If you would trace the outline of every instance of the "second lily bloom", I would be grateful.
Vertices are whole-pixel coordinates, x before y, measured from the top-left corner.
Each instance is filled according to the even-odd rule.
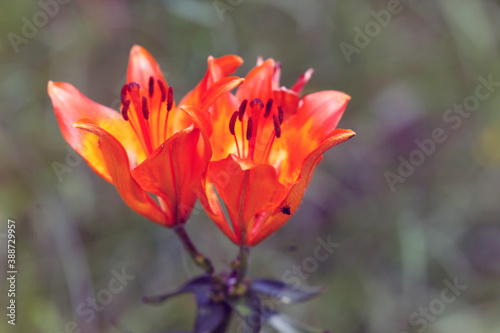
[[[199,119],[204,136],[209,137],[212,153],[212,157],[200,199],[207,213],[223,232],[236,244],[250,246],[257,245],[286,223],[298,208],[317,164],[321,161],[323,152],[347,140],[355,135],[354,131],[336,128],[350,99],[345,93],[334,91],[323,91],[299,97],[303,88],[312,75],[312,69],[303,74],[291,89],[280,86],[281,65],[270,59],[259,63],[246,77],[245,81],[238,89],[235,95],[228,93],[217,100],[209,110],[209,115],[197,107],[187,109]],[[227,63],[211,62],[209,73],[228,73],[227,68],[236,68],[240,60],[232,57]],[[227,210],[228,216],[224,215],[223,204]]]

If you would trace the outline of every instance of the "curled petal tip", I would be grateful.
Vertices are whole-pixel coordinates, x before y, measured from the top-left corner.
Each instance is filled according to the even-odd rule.
[[[79,120],[73,123],[72,127],[75,128],[87,130],[89,129],[89,124],[91,125],[95,125],[90,119],[82,118],[84,119],[79,119]]]

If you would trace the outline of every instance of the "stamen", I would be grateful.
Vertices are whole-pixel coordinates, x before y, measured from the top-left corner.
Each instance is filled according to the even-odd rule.
[[[287,215],[291,215],[291,213],[290,206],[288,205],[286,205],[281,208],[282,213]]]
[[[140,85],[138,83],[134,82],[130,82],[128,85],[128,90],[129,92],[133,89],[132,88],[140,89]]]
[[[122,87],[121,92],[121,100],[122,104],[125,104],[126,100],[126,96],[128,89],[128,84],[126,84]]]
[[[276,138],[280,138],[281,134],[281,129],[279,120],[277,116],[275,115],[273,115],[273,119],[275,130]]]
[[[236,120],[239,114],[239,112],[237,111],[235,111],[232,116],[229,123],[229,128],[230,132],[234,137],[235,133],[235,128]]]
[[[247,127],[246,138],[249,142],[251,140],[253,132],[253,122],[252,118],[249,118],[248,120]]]
[[[171,87],[170,86],[168,90],[167,107],[167,111],[171,111],[171,110],[173,106],[173,88]]]
[[[239,111],[239,117],[238,117],[240,121],[242,121],[243,115],[244,115],[248,100],[246,99],[240,104]]]
[[[261,110],[262,109],[264,108],[264,104],[262,100],[258,98],[254,98],[250,103],[250,107],[252,108],[257,104],[259,104]]]
[[[154,78],[151,76],[150,75],[149,82],[149,98],[151,99],[154,93]]]
[[[129,121],[128,112],[131,100],[126,100],[123,104],[121,112],[123,117],[125,121]]]
[[[239,113],[238,111],[235,111],[232,116],[229,123],[229,128],[230,132],[233,136],[235,141],[236,146],[238,155],[238,157],[241,157],[240,150],[237,137],[236,138],[235,131],[235,126]],[[243,144],[244,146],[244,141]]]
[[[271,111],[273,103],[273,100],[274,99],[270,98],[267,103],[266,106],[266,110],[264,114],[264,116],[266,119],[269,115]]]
[[[166,91],[165,86],[161,80],[159,79],[157,80],[161,93],[161,102],[164,102],[166,99]]]
[[[143,115],[146,120],[148,120],[149,116],[149,110],[147,98],[144,95],[142,98],[142,109]]]
[[[279,124],[282,124],[284,115],[283,108],[280,106],[278,106],[278,114]]]

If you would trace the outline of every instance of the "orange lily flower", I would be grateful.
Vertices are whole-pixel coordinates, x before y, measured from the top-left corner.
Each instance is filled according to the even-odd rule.
[[[205,119],[202,127],[204,135],[209,136],[213,154],[209,167],[204,192],[199,199],[211,218],[226,235],[236,244],[253,246],[261,242],[286,223],[298,208],[315,169],[325,151],[355,135],[352,130],[335,129],[351,97],[344,93],[336,91],[322,91],[299,97],[301,91],[312,75],[312,68],[302,75],[291,89],[279,86],[281,67],[272,59],[264,61],[259,60],[258,64],[246,77],[245,81],[238,89],[235,95],[227,94],[215,102],[211,110],[210,121]],[[230,223],[226,220],[218,196],[225,203]],[[204,113],[192,107],[191,112],[202,118]]]
[[[136,212],[150,220],[164,226],[171,227],[185,223],[189,216],[196,201],[201,182],[206,173],[210,155],[208,150],[199,148],[200,129],[194,125],[193,119],[175,105],[172,87],[167,84],[157,63],[148,51],[138,45],[131,48],[126,83],[121,92],[121,114],[107,107],[88,99],[69,83],[59,82],[49,82],[48,90],[62,134],[70,146],[79,153],[96,173],[115,186],[125,203]],[[206,111],[216,99],[243,82],[239,77],[225,77],[233,72],[242,62],[238,56],[227,56],[217,59],[209,58],[209,62],[222,63],[226,66],[210,66],[205,77],[195,90],[190,92],[182,102],[190,103]],[[157,200],[153,199],[150,193],[156,195]],[[207,79],[216,77],[216,81]]]

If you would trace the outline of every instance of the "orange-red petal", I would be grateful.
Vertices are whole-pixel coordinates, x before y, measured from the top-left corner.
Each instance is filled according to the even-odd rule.
[[[107,170],[106,171],[122,198],[129,207],[144,217],[161,225],[165,225],[168,221],[166,216],[143,188],[132,178],[130,170],[130,165],[127,153],[119,141],[108,132],[95,124],[90,119],[81,119],[73,125],[76,131],[81,130],[85,131],[94,136],[94,140],[89,140],[88,143],[94,145]]]
[[[133,178],[140,184],[142,188],[149,192],[164,198],[172,209],[172,221],[168,221],[172,225],[184,223],[188,218],[196,201],[197,196],[201,191],[202,176],[206,171],[208,160],[203,158],[199,153],[197,148],[200,135],[200,130],[192,126],[176,133],[155,150],[147,159],[132,171]]]
[[[127,83],[134,82],[138,83],[141,87],[147,90],[149,86],[149,80],[152,76],[155,80],[160,79],[165,83],[166,83],[162,72],[158,64],[152,55],[144,48],[138,45],[134,45],[131,49],[130,54],[128,67],[127,72]]]
[[[307,95],[302,99],[300,108],[296,114],[288,118],[282,125],[282,137],[276,141],[273,147],[276,151],[283,150],[287,151],[288,155],[286,163],[282,163],[280,167],[280,181],[287,186],[295,182],[300,171],[305,158],[326,140],[328,136],[336,127],[346,107],[350,97],[344,93],[336,91],[323,91]]]
[[[311,68],[307,70],[307,71],[300,75],[298,79],[294,85],[289,89],[299,94],[300,94],[307,83],[308,83],[312,76],[314,72],[315,71]]]
[[[125,121],[119,113],[109,108],[99,104],[89,99],[79,92],[75,87],[70,84],[62,82],[54,82],[50,81],[48,84],[48,93],[52,101],[53,107],[62,133],[67,143],[82,156],[96,173],[111,183],[112,179],[104,161],[101,157],[97,147],[89,143],[94,139],[89,139],[89,133],[72,128],[73,123],[80,119],[85,118],[89,119],[94,123],[108,132],[119,141],[125,147],[132,165],[145,158],[145,154],[129,123]]]
[[[291,188],[282,204],[277,206],[277,207],[269,218],[258,231],[256,235],[251,239],[249,245],[253,246],[261,242],[275,231],[284,225],[295,212],[301,203],[304,193],[308,186],[316,166],[321,160],[324,152],[333,147],[341,143],[346,141],[356,134],[351,130],[339,129],[335,129],[325,137],[327,137],[322,143],[322,144],[309,154],[302,164],[300,175],[296,182]],[[287,204],[290,208],[291,214],[289,215],[281,213],[281,206]]]
[[[255,98],[260,98],[265,103],[273,96],[272,87],[274,68],[274,59],[268,59],[260,65],[253,68],[245,78],[245,82],[241,85],[236,93],[236,96],[240,102],[247,98],[250,101]]]
[[[211,162],[209,167],[208,176],[210,180],[214,185],[223,202],[227,205],[229,215],[232,221],[235,232],[240,235],[241,242],[245,241],[246,237],[251,235],[251,230],[255,221],[259,215],[273,209],[285,198],[287,191],[285,187],[279,183],[275,169],[269,165],[263,165],[251,164],[246,161],[241,160],[234,155],[230,155],[226,159],[218,161]]]
[[[192,90],[181,100],[180,105],[184,104],[191,105],[201,105],[202,101],[202,97],[213,84],[219,80],[235,72],[238,67],[244,62],[240,57],[233,55],[228,55],[218,58],[214,58],[211,56],[207,59],[208,65],[207,70],[203,78],[197,86]]]

